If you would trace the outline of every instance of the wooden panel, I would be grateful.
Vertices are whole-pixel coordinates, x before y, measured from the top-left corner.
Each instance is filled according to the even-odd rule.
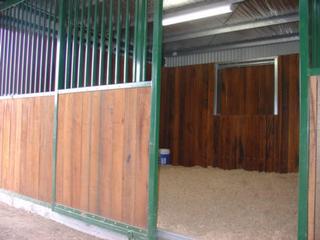
[[[138,88],[136,89],[121,89],[84,93],[66,94],[59,96],[59,120],[58,143],[57,178],[57,199],[58,203],[102,216],[111,219],[127,223],[136,226],[146,228],[147,224],[147,212],[148,158],[149,135],[150,119],[150,88]]]
[[[51,188],[52,142],[54,102],[53,97],[38,97],[34,98],[0,100],[0,162],[1,166],[0,171],[0,187],[4,189],[16,192],[37,199],[50,203],[51,195]]]
[[[164,148],[170,148],[172,152],[172,161],[174,165],[191,166],[198,165],[219,167],[225,169],[243,168],[249,170],[284,172],[294,172],[298,171],[299,119],[299,88],[298,55],[279,56],[279,81],[278,86],[279,92],[278,115],[273,115],[273,107],[274,85],[273,81],[274,69],[272,65],[222,69],[220,74],[223,79],[221,86],[223,92],[221,104],[222,115],[213,116],[215,83],[214,64],[209,64],[163,69],[161,107],[160,146]]]
[[[320,196],[320,178],[319,149],[320,146],[319,141],[319,128],[320,118],[319,111],[320,89],[320,77],[310,77],[310,91],[309,112],[310,110],[309,123],[309,186],[308,209],[308,239],[310,240],[319,239],[320,235],[320,204],[318,200]]]

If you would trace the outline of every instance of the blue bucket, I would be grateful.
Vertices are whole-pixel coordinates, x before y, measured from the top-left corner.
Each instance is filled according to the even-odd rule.
[[[159,149],[159,156],[160,154],[159,160],[159,164],[162,165],[167,165],[171,164],[170,157],[170,149]]]

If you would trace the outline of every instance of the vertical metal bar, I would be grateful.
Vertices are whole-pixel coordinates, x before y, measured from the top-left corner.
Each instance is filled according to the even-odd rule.
[[[135,13],[134,30],[134,37],[133,56],[133,63],[132,68],[133,66],[132,75],[132,82],[136,82],[137,80],[137,75],[138,57],[139,45],[138,41],[139,29],[140,28],[139,21],[139,15],[140,17],[139,10],[140,10],[139,6],[140,6],[139,4],[141,0],[136,0],[135,3],[135,8],[134,15]]]
[[[34,10],[31,6],[32,10],[31,11],[32,16],[31,25],[31,36],[32,34],[31,40],[31,44],[30,63],[29,68],[30,66],[29,84],[29,93],[32,93],[32,86],[34,74],[34,54],[35,42],[35,38],[36,30],[35,32],[36,27],[35,25],[36,19],[36,15]]]
[[[71,82],[72,80],[71,88],[73,88],[77,86],[77,69],[78,51],[79,46],[78,42],[79,24],[78,18],[79,12],[79,0],[75,0],[75,12],[74,16],[73,41],[72,51],[73,55],[72,59],[72,63]]]
[[[27,20],[29,23],[27,25],[27,40],[26,57],[26,70],[24,88],[24,93],[27,93],[28,91],[28,87],[29,83],[28,81],[30,73],[30,62],[29,64],[30,58],[30,41],[32,29],[31,27],[32,17],[31,6],[28,7],[28,12],[27,14],[29,15],[27,19]]]
[[[2,44],[1,45],[2,52],[1,53],[1,59],[2,59],[1,63],[3,67],[1,69],[1,96],[5,95],[4,94],[5,78],[5,71],[6,49],[7,49],[6,46],[6,16],[3,16],[1,19],[2,22],[1,27],[2,32],[1,39]]]
[[[100,86],[101,85],[104,78],[105,72],[104,68],[105,66],[105,44],[106,26],[106,0],[102,0],[102,7],[101,26],[101,30],[100,47],[100,51],[99,68],[100,66],[99,73],[99,81],[98,85]]]
[[[157,219],[158,197],[158,162],[159,140],[160,114],[160,106],[161,84],[161,75],[162,53],[162,18],[163,0],[154,0],[153,34],[152,68],[152,86],[151,109],[150,135],[149,156],[150,161],[149,168],[149,184],[148,188],[149,192],[148,207],[148,239],[153,240],[157,238],[156,234],[157,230]]]
[[[64,74],[64,68],[65,60],[64,55],[66,48],[66,35],[65,30],[66,16],[66,12],[65,0],[59,0],[59,26],[58,33],[57,50],[56,61],[55,88],[54,111],[54,121],[53,140],[52,177],[52,209],[54,210],[56,203],[56,177],[57,155],[57,145],[58,115],[59,99],[58,93],[59,87],[63,86]]]
[[[86,49],[85,66],[85,86],[88,86],[90,82],[89,64],[90,53],[91,49],[91,26],[90,28],[91,20],[91,0],[88,1],[87,19],[87,24],[86,45]]]
[[[45,78],[43,76],[43,68],[46,67],[44,63],[44,52],[45,30],[46,26],[45,25],[46,21],[46,16],[44,12],[41,15],[42,20],[41,23],[41,29],[42,27],[41,35],[41,39],[40,56],[40,62],[39,79],[39,87],[38,92],[42,92],[42,89],[44,85],[44,80]],[[47,12],[48,4],[48,0],[46,0],[45,3],[45,9]],[[49,58],[48,57],[48,55],[46,55],[45,59]]]
[[[130,0],[126,0],[126,8],[125,31],[125,43],[124,60],[124,83],[126,83],[128,82],[129,64],[129,54],[130,38],[129,33],[130,35]]]
[[[10,8],[10,46],[9,67],[8,84],[8,93],[9,95],[12,94],[13,73],[14,69],[13,70],[14,56],[14,41],[15,43],[14,34],[14,19],[13,8]]]
[[[141,67],[140,72],[141,70],[140,77],[141,81],[146,81],[147,62],[147,43],[148,45],[147,38],[147,1],[142,1],[141,8],[141,16],[142,20],[141,27],[141,43],[140,47],[141,55]]]
[[[7,31],[6,38],[6,53],[5,76],[5,82],[4,91],[4,95],[6,95],[8,94],[8,90],[9,72],[9,68],[10,62],[9,64],[10,47],[10,19],[9,10],[6,11],[7,19],[7,25],[6,33]]]
[[[94,3],[95,4],[94,9],[94,26],[93,47],[92,61],[91,78],[91,82],[90,84],[91,86],[96,85],[97,81],[97,66],[98,58],[97,60],[98,48],[98,9],[98,0],[95,0]]]
[[[77,87],[83,86],[83,76],[84,52],[84,48],[83,44],[84,40],[84,23],[85,5],[85,0],[81,0],[82,2],[81,7],[81,11],[80,28],[79,51],[78,66]]]
[[[22,25],[23,33],[22,52],[21,65],[21,69],[20,88],[20,92],[18,93],[22,94],[24,93],[24,89],[26,81],[26,68],[25,70],[26,62],[26,49],[27,45],[26,44],[28,31],[27,27],[28,13],[27,8],[23,7],[23,12],[22,17],[23,21]]]
[[[51,24],[52,16],[51,18],[52,12],[52,3],[50,0],[46,0],[46,9],[50,8],[49,9],[49,15],[51,16],[47,16],[47,20],[45,26],[46,24],[46,39],[45,56],[44,75],[44,92],[48,91],[47,90],[47,83],[49,79],[49,62],[50,62],[49,55],[50,37],[51,33]],[[52,88],[49,88],[49,92],[51,89]],[[53,33],[54,35],[54,32]],[[50,83],[49,84],[50,86]]]
[[[40,46],[39,45],[40,41],[39,40],[40,29],[40,25],[41,19],[40,18],[41,14],[39,9],[36,13],[36,19],[35,23],[36,25],[35,32],[36,36],[36,40],[35,63],[34,77],[34,81],[33,92],[36,93],[37,89],[37,85],[39,81],[39,61],[39,50]],[[36,3],[37,4],[39,4],[38,0]]]
[[[112,82],[112,75],[113,57],[113,16],[114,0],[110,0],[109,3],[109,20],[108,39],[108,57],[107,68],[107,84],[111,84]]]
[[[0,69],[0,96],[2,96],[1,92],[2,90],[2,83],[3,79],[2,77],[3,67],[4,65],[2,56],[4,48],[3,43],[3,28],[4,30],[3,21],[4,17],[2,17],[4,16],[0,17],[0,64],[1,68]]]
[[[58,43],[58,39],[55,38],[57,37],[56,30],[56,24],[57,6],[57,1],[59,0],[53,0],[54,4],[51,4],[50,12],[51,18],[51,25],[48,27],[51,27],[51,43],[50,64],[49,83],[49,91],[53,91],[54,89],[55,84],[53,84],[54,82],[54,74],[55,68],[54,62],[57,57],[57,54],[56,56],[54,55],[56,51],[56,47]],[[62,87],[62,86],[63,85],[59,86]]]
[[[121,45],[121,34],[122,28],[121,30],[122,24],[122,15],[121,4],[121,0],[118,0],[117,3],[117,25],[116,29],[117,33],[116,38],[116,47],[115,66],[115,73],[114,80],[115,84],[121,83],[120,82],[120,61],[121,57],[120,53]]]
[[[17,19],[19,20],[18,26],[17,28],[19,37],[17,49],[18,53],[17,60],[17,68],[16,85],[16,89],[15,93],[18,94],[19,94],[19,90],[21,78],[21,54],[22,50],[21,46],[22,42],[22,34],[23,36],[22,30],[22,26],[23,16],[22,7],[20,6],[19,8],[18,15]]]
[[[15,36],[14,41],[14,45],[13,62],[13,67],[12,72],[13,70],[12,77],[12,94],[15,94],[17,77],[17,68],[18,54],[17,50],[18,46],[18,33],[19,15],[18,17],[19,12],[19,8],[17,5],[15,8],[14,6],[14,11],[13,16],[14,14],[14,32]]]
[[[309,11],[308,0],[299,0],[300,26],[300,93],[300,116],[299,151],[299,196],[298,219],[298,240],[308,240],[308,187],[309,165],[308,161],[309,157],[309,123],[308,119],[309,113],[309,81],[307,71],[308,73],[309,61],[309,28],[308,24],[309,16]]]
[[[70,0],[67,2],[69,3],[68,8],[68,23],[67,30],[68,28],[67,35],[67,40],[66,59],[66,63],[64,85],[64,89],[65,89],[69,88],[70,84],[70,73],[71,69],[72,49],[72,16],[73,2],[74,1]]]

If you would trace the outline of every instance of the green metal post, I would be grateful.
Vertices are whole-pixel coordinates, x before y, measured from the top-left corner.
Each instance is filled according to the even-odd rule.
[[[134,37],[133,56],[133,64],[132,77],[133,77],[132,81],[134,82],[138,82],[138,69],[140,69],[139,64],[139,54],[140,44],[139,39],[140,33],[141,35],[140,28],[141,24],[139,20],[141,19],[140,16],[140,1],[142,0],[136,0],[135,3],[135,10],[134,33]]]
[[[45,29],[45,23],[46,17],[44,12],[42,12],[41,17],[42,18],[41,25],[42,30],[41,33],[41,39],[40,56],[40,64],[39,81],[39,85],[38,92],[42,92],[42,90],[44,83],[43,71],[43,67],[45,67],[44,62],[44,53]],[[47,9],[48,5],[48,0],[46,0],[45,3],[45,9]],[[47,56],[47,54],[45,58],[49,57]],[[49,26],[48,27],[49,29]]]
[[[21,67],[21,73],[20,90],[20,94],[24,93],[24,89],[26,80],[25,74],[26,56],[26,50],[27,32],[27,23],[28,15],[27,8],[23,7],[23,14],[22,18],[24,22],[22,27],[23,31],[22,50]]]
[[[38,78],[39,62],[38,64],[39,60],[38,58],[39,52],[39,46],[40,40],[39,42],[40,26],[40,19],[39,15],[41,14],[39,10],[34,14],[36,14],[35,27],[36,40],[35,47],[36,45],[35,54],[35,63],[34,76],[33,83],[34,81],[33,92],[36,93],[37,87]],[[37,0],[36,5],[38,2]],[[38,22],[37,20],[38,18]]]
[[[65,0],[59,0],[59,22],[58,37],[56,57],[56,64],[55,85],[55,89],[54,112],[54,119],[53,142],[53,148],[52,179],[52,209],[54,209],[56,204],[56,177],[57,155],[57,151],[58,119],[58,99],[59,101],[58,94],[59,86],[63,86],[64,74],[64,69],[65,59],[64,55],[66,48],[66,35],[65,31],[66,15],[66,9]]]
[[[91,76],[91,81],[90,85],[92,86],[96,85],[97,81],[97,73],[98,55],[98,32],[99,34],[98,27],[99,27],[98,20],[99,16],[98,15],[98,4],[99,4],[98,0],[95,0],[94,5],[95,3],[94,12],[94,24],[93,49],[92,63]]]
[[[9,40],[10,45],[9,64],[8,84],[8,92],[9,96],[12,92],[11,88],[12,90],[13,74],[13,66],[14,58],[13,54],[14,46],[14,19],[13,8],[11,8],[9,9],[10,13],[10,28],[9,26],[10,32],[10,42]]]
[[[13,69],[12,86],[12,94],[15,94],[16,88],[17,74],[18,68],[17,70],[18,52],[17,53],[18,45],[18,35],[19,29],[18,31],[19,23],[19,11],[18,13],[19,7],[15,7],[14,10],[14,23],[15,21],[14,28],[15,33],[14,31],[15,37],[14,44]]]
[[[146,1],[142,1],[141,12],[142,23],[141,26],[141,45],[140,49],[141,53],[141,71],[140,75],[141,81],[146,81],[146,77],[147,61],[147,43],[148,45],[147,38],[147,3]]]
[[[309,166],[308,162],[309,158],[308,149],[309,141],[309,113],[308,109],[309,105],[309,81],[307,71],[309,64],[309,42],[308,38],[309,34],[308,25],[309,13],[308,0],[300,0],[300,135],[299,158],[299,193],[298,226],[298,240],[307,240],[308,236],[308,186]]]
[[[5,50],[3,45],[4,41],[3,42],[4,28],[3,23],[4,17],[1,17],[0,20],[0,62],[3,62],[3,54],[4,50]],[[2,88],[3,76],[2,78],[3,70],[3,66],[0,70],[0,96],[2,96]]]
[[[78,41],[79,23],[78,17],[79,13],[79,0],[75,0],[75,7],[74,5],[75,11],[74,17],[73,36],[73,42],[72,51],[73,55],[72,60],[72,66],[71,79],[72,83],[71,84],[71,88],[73,88],[77,86],[77,65],[79,45]]]
[[[148,239],[152,240],[156,239],[157,229],[157,222],[158,200],[158,162],[159,140],[160,114],[161,73],[162,59],[162,18],[163,0],[154,0],[154,9],[153,30],[152,73],[152,88],[151,111],[150,141],[149,152],[149,185],[148,218]]]
[[[78,64],[78,68],[77,87],[83,86],[83,73],[84,55],[84,22],[85,4],[85,0],[80,0],[82,1],[81,8],[80,30],[79,45],[79,53]]]
[[[66,59],[65,77],[64,82],[64,89],[65,89],[69,88],[71,84],[70,83],[71,68],[72,52],[72,14],[73,4],[73,0],[68,0],[68,15],[67,40]]]
[[[115,68],[115,75],[114,80],[115,84],[121,83],[120,82],[120,60],[121,56],[120,54],[121,44],[121,40],[122,22],[122,15],[121,4],[121,0],[118,0],[117,3],[117,26],[116,45],[116,49]]]
[[[54,91],[53,87],[54,88],[55,87],[53,83],[54,71],[55,71],[53,62],[55,61],[54,57],[54,53],[56,52],[56,45],[55,41],[56,37],[56,24],[57,6],[57,0],[54,0],[52,5],[52,3],[51,2],[50,14],[51,18],[50,18],[52,26],[51,27],[52,36],[50,37],[52,38],[51,45],[50,64],[49,87],[49,91]],[[55,56],[56,59],[58,57],[56,56]]]
[[[46,38],[46,45],[45,56],[44,75],[44,91],[48,90],[47,89],[47,84],[49,77],[49,66],[48,66],[50,61],[48,60],[50,60],[48,56],[49,52],[50,41],[51,29],[51,24],[52,6],[53,5],[52,2],[50,0],[46,0],[46,8],[50,7],[49,8],[49,12],[50,16],[47,16],[46,20],[47,20],[45,25],[47,25]],[[49,90],[50,88],[50,83],[49,85]]]
[[[111,84],[112,82],[112,75],[113,57],[113,16],[114,0],[110,0],[109,3],[109,21],[108,40],[108,57],[107,68],[107,84]]]
[[[34,54],[35,47],[35,43],[36,25],[36,16],[35,11],[31,6],[31,16],[32,14],[31,21],[31,41],[31,47],[30,62],[29,69],[30,67],[29,84],[29,93],[32,93],[32,86],[34,74],[35,69],[34,68],[35,52]]]
[[[125,43],[124,60],[124,83],[126,83],[128,82],[129,64],[129,55],[130,37],[130,0],[126,0],[126,10],[125,27]]]
[[[91,6],[91,0],[88,1],[87,12],[87,26],[86,43],[86,49],[85,66],[85,86],[89,86],[90,82],[90,74],[89,72],[90,68],[89,64],[91,43]]]
[[[102,0],[102,10],[101,25],[101,29],[100,48],[100,52],[99,67],[100,65],[99,74],[99,81],[98,85],[100,86],[102,83],[104,79],[105,73],[105,45],[106,27],[106,0]]]

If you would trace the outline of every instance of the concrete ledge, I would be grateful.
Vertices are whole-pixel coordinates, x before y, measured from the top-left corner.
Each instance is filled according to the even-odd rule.
[[[18,209],[22,209],[28,212],[39,215],[47,219],[49,219],[81,232],[103,239],[110,240],[125,240],[129,237],[92,225],[88,224],[78,220],[60,214],[52,211],[50,207],[39,204],[36,204],[37,200],[31,201],[27,200],[27,197],[25,198],[15,193],[0,189],[0,202],[10,206]]]

